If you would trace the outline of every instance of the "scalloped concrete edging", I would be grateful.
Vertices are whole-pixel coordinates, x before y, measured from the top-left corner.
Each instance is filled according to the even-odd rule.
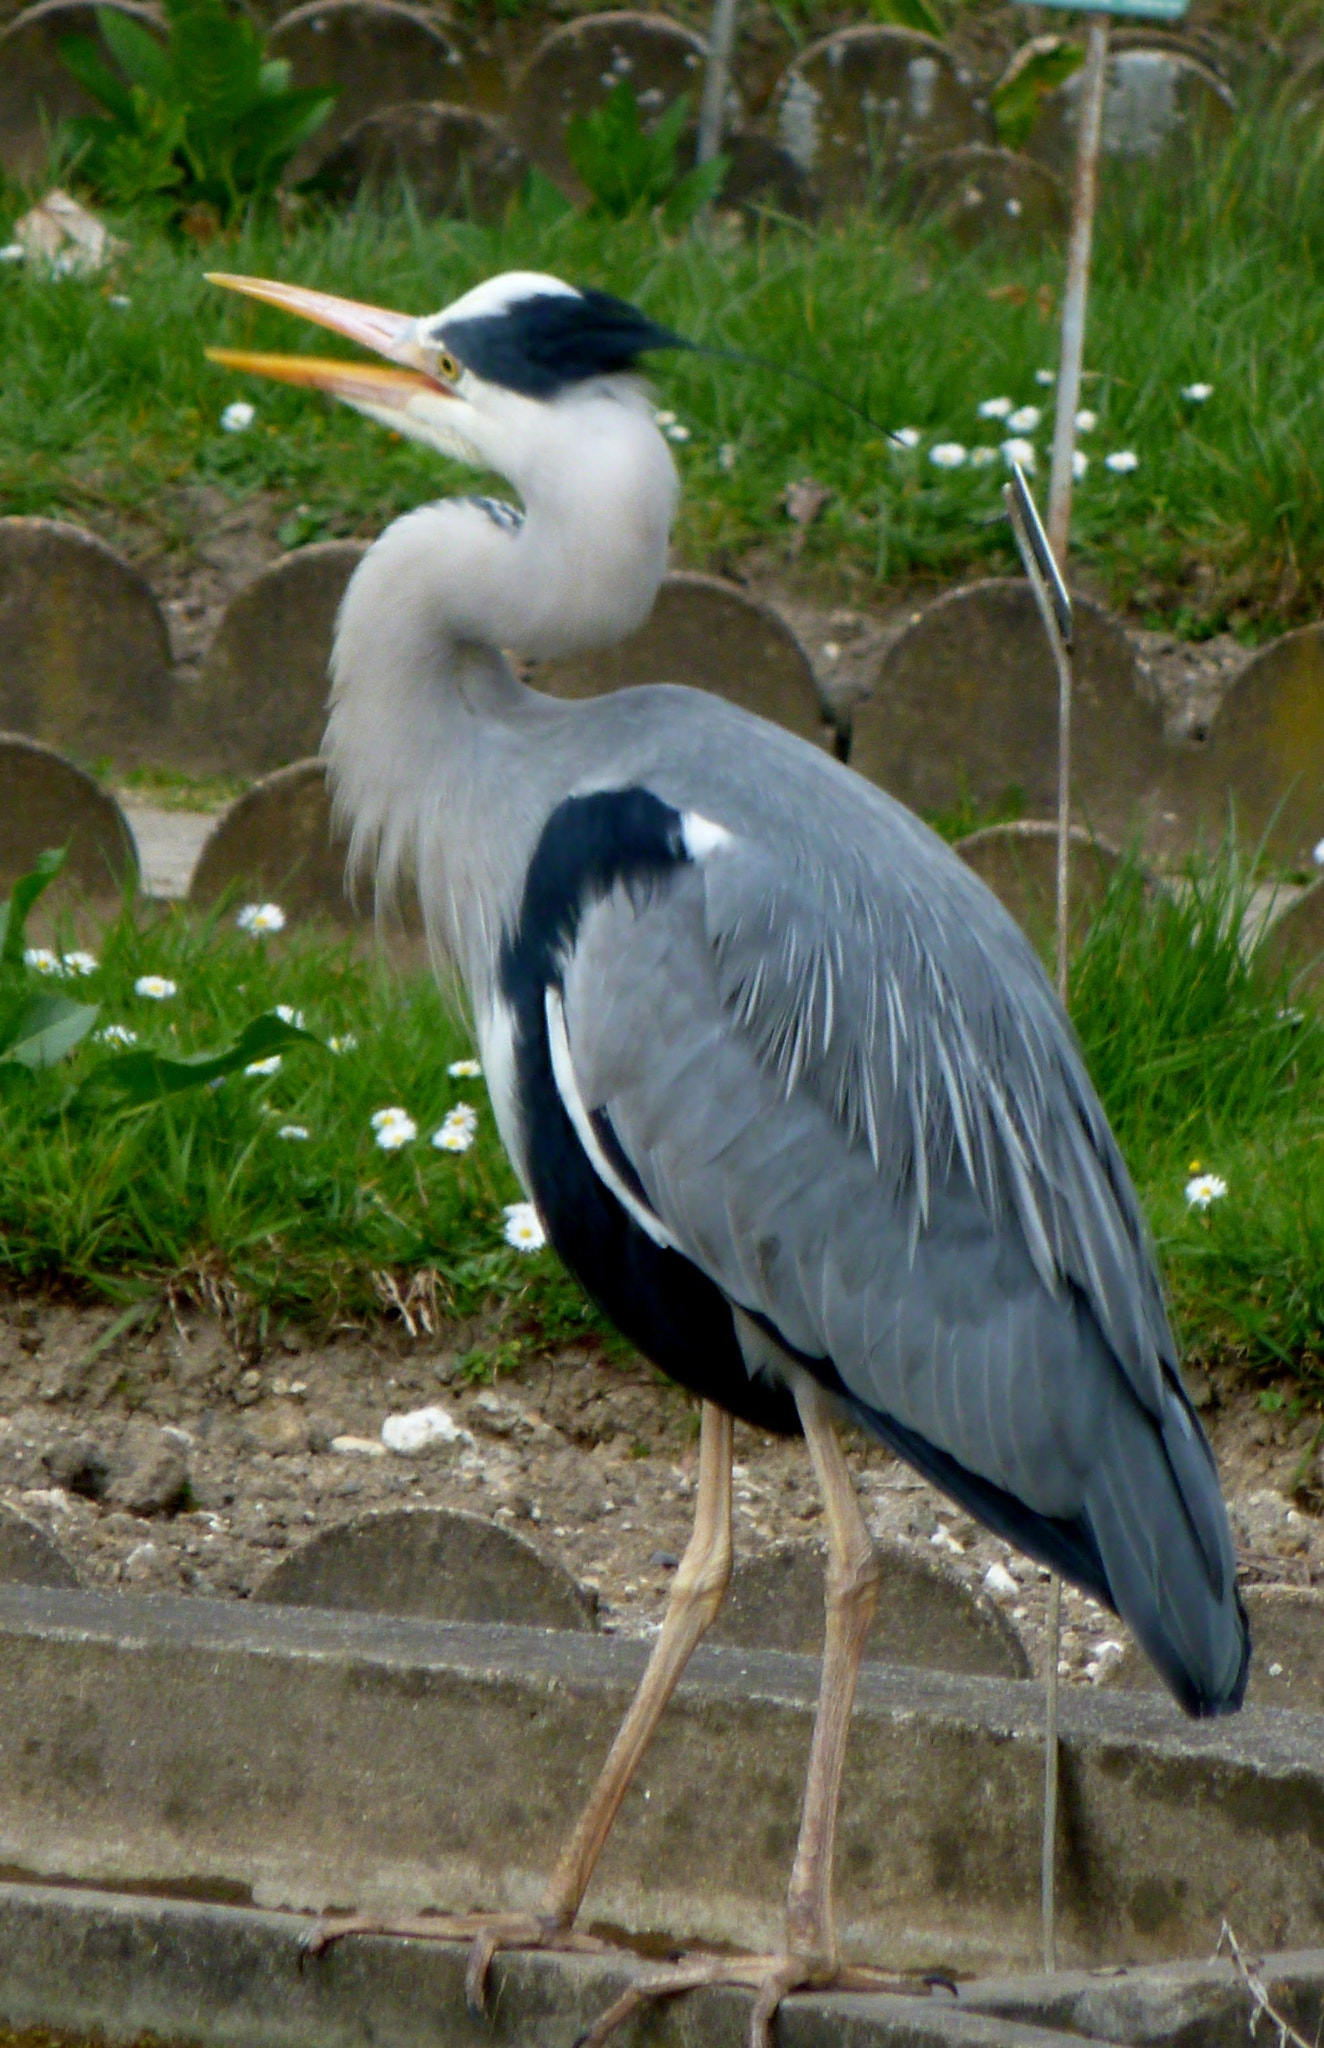
[[[0,1751],[5,1763],[0,1862],[16,1877],[164,1890],[310,1911],[333,1905],[377,1912],[534,1903],[640,1673],[647,1646],[618,1638],[284,1609],[172,1596],[99,1595],[0,1587]],[[1231,1721],[1190,1725],[1163,1699],[1069,1690],[1064,1697],[1059,1937],[1064,1963],[1112,1965],[1210,1953],[1229,1905],[1247,1945],[1324,1943],[1324,1904],[1316,1878],[1324,1831],[1324,1719],[1291,1712],[1249,1711]],[[847,1957],[958,1971],[1031,1966],[1038,1954],[1043,1695],[1030,1683],[867,1666],[862,1676],[845,1778],[838,1864],[838,1924]],[[702,1646],[628,1796],[586,1904],[588,1920],[763,1949],[777,1940],[819,1673],[817,1659]]]

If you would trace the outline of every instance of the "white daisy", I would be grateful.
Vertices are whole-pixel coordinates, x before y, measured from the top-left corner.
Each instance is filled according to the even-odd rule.
[[[357,1036],[354,1032],[330,1036],[327,1042],[333,1053],[342,1054],[356,1049],[358,1044]]]
[[[1012,438],[1001,444],[1001,451],[1008,467],[1017,462],[1027,473],[1034,473],[1037,463],[1036,452],[1032,443],[1022,438]]]
[[[276,1133],[278,1139],[300,1141],[307,1141],[310,1136],[309,1130],[304,1126],[296,1124],[286,1124],[279,1127]]]
[[[1192,403],[1201,404],[1206,402],[1213,394],[1214,388],[1212,384],[1205,382],[1195,382],[1182,388],[1181,394],[1183,398]]]
[[[382,1149],[389,1151],[400,1149],[414,1140],[417,1135],[417,1125],[403,1108],[393,1106],[374,1112],[371,1118],[371,1125],[376,1135],[376,1143]]]
[[[277,1004],[275,1014],[288,1025],[301,1030],[306,1028],[304,1013],[284,1004]]]
[[[1133,450],[1120,450],[1109,453],[1104,459],[1105,467],[1114,473],[1121,474],[1132,472],[1137,468],[1139,459]]]
[[[481,1077],[483,1071],[480,1060],[474,1058],[463,1058],[450,1063],[447,1070],[449,1077],[467,1079]]]
[[[1077,481],[1082,480],[1088,472],[1090,457],[1084,450],[1074,449],[1072,456],[1072,470],[1073,478]]]
[[[1209,1173],[1201,1173],[1190,1179],[1185,1186],[1185,1197],[1189,1206],[1205,1210],[1214,1202],[1226,1196],[1228,1190],[1226,1181],[1220,1176]]]
[[[38,974],[60,976],[64,971],[59,957],[51,948],[41,947],[29,947],[24,950],[24,965]]]
[[[1053,369],[1041,367],[1034,372],[1036,383],[1044,387],[1051,387],[1057,381],[1057,374]]]
[[[135,993],[143,997],[158,1001],[170,999],[177,994],[177,984],[169,978],[154,974],[139,976],[134,983]]]
[[[1038,406],[1028,405],[1019,408],[1008,416],[1007,424],[1015,434],[1027,434],[1032,432],[1039,426],[1042,416],[1041,410]]]
[[[450,1110],[437,1130],[433,1134],[431,1142],[436,1149],[453,1153],[462,1153],[468,1150],[474,1142],[478,1120],[477,1112],[470,1104],[460,1103]]]
[[[976,447],[970,451],[970,461],[973,466],[982,467],[997,460],[999,450],[995,447],[984,445]]]
[[[123,1047],[129,1047],[137,1044],[137,1034],[130,1028],[118,1023],[112,1023],[93,1034],[93,1041]]]
[[[1007,396],[998,396],[981,401],[976,408],[980,418],[999,420],[1006,419],[1013,409],[1013,401]]]
[[[1313,850],[1312,857],[1314,863],[1319,866],[1324,867],[1324,838],[1321,841],[1317,842]]]
[[[273,1075],[280,1071],[282,1064],[282,1055],[277,1053],[245,1065],[244,1071],[247,1076],[265,1077]]]
[[[533,1204],[522,1202],[505,1206],[504,1211],[504,1237],[507,1244],[524,1253],[532,1253],[542,1249],[546,1242],[546,1235]]]
[[[74,950],[63,954],[61,962],[63,972],[67,975],[75,977],[85,977],[97,973],[100,963],[96,956],[85,950]]]
[[[913,449],[919,446],[922,437],[919,430],[909,427],[902,427],[894,432],[890,437],[892,443],[905,449]]]
[[[278,904],[269,902],[248,904],[241,908],[237,915],[236,922],[240,930],[254,936],[277,932],[284,928],[286,921],[285,913]]]
[[[718,465],[723,472],[729,474],[735,470],[738,460],[738,451],[735,444],[727,442],[720,445],[718,451]]]
[[[688,442],[691,437],[691,430],[682,424],[677,422],[667,426],[664,431],[667,439],[674,443],[681,444]]]
[[[930,451],[929,461],[940,468],[951,469],[964,465],[967,459],[967,451],[963,444],[953,442],[944,442],[935,445]]]
[[[1094,431],[1097,425],[1097,416],[1095,412],[1084,407],[1075,414],[1075,426],[1078,433],[1088,433]]]
[[[252,426],[256,416],[255,406],[249,402],[240,400],[232,402],[225,407],[220,417],[220,423],[223,430],[233,433],[242,432]]]

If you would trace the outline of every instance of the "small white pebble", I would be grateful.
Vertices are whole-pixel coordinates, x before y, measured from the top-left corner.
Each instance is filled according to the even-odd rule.
[[[1005,1565],[996,1560],[988,1568],[983,1577],[983,1585],[986,1592],[995,1597],[1014,1597],[1019,1589],[1016,1581]]]
[[[401,1455],[413,1454],[439,1442],[452,1442],[465,1435],[447,1409],[440,1405],[432,1405],[419,1409],[388,1416],[382,1424],[381,1439],[387,1449]]]
[[[331,1439],[330,1449],[334,1454],[346,1456],[384,1457],[386,1453],[385,1446],[380,1442],[355,1435],[345,1434]]]
[[[1269,1664],[1268,1669],[1268,1675],[1275,1678],[1280,1677],[1283,1672],[1283,1665],[1276,1661]]]

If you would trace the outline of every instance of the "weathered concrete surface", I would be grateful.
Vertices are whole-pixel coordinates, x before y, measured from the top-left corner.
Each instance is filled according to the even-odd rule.
[[[908,183],[909,204],[918,218],[939,220],[961,247],[972,247],[991,239],[1016,248],[1040,248],[1045,238],[1064,234],[1068,223],[1068,201],[1064,182],[1044,166],[1012,150],[975,143],[939,152],[917,164]]]
[[[958,840],[955,850],[991,889],[1042,953],[1050,953],[1055,946],[1057,829],[1056,821],[1023,820],[985,828]],[[1117,850],[1078,826],[1072,828],[1069,874],[1069,926],[1073,945],[1078,942],[1100,907],[1121,859]]]
[[[474,1622],[580,1631],[594,1628],[595,1599],[531,1542],[481,1516],[445,1508],[403,1508],[373,1512],[325,1530],[282,1557],[256,1592],[259,1600],[286,1605],[417,1617],[442,1622]]]
[[[37,1524],[9,1507],[0,1509],[0,1582],[47,1588],[77,1588],[80,1583],[77,1571],[53,1539]]]
[[[283,10],[271,35],[269,55],[289,61],[296,86],[333,88],[339,96],[326,123],[295,156],[290,168],[294,180],[308,175],[358,122],[378,111],[410,100],[460,101],[466,99],[466,48],[440,11],[395,0],[312,0]]]
[[[499,122],[470,108],[417,99],[372,113],[343,136],[318,168],[318,188],[337,203],[347,203],[362,194],[397,198],[406,185],[421,215],[497,220],[526,182],[530,167],[527,159]]]
[[[705,45],[697,35],[662,15],[617,9],[568,22],[545,37],[514,82],[505,124],[526,156],[575,198],[588,197],[566,151],[565,133],[569,120],[599,108],[621,77],[633,87],[645,127],[651,126],[682,93],[688,94],[691,112],[696,111],[702,82]]]
[[[1160,47],[1120,49],[1110,57],[1105,91],[1101,147],[1105,157],[1117,160],[1117,170],[1150,173],[1158,166],[1175,176],[1190,171],[1198,150],[1228,138],[1237,102],[1216,74],[1191,56]],[[1077,120],[1082,79],[1079,71],[1047,95],[1027,145],[1028,153],[1065,178],[1070,178],[1075,157]]]
[[[1324,1593],[1303,1587],[1251,1585],[1242,1589],[1250,1623],[1254,1651],[1247,1696],[1252,1706],[1291,1709],[1312,1714],[1324,1714]],[[1155,1692],[1160,1681],[1132,1641],[1128,1641],[1123,1655],[1103,1682],[1107,1685],[1133,1691]]]
[[[0,894],[7,895],[16,878],[29,871],[42,851],[67,847],[66,862],[53,888],[59,894],[43,903],[44,910],[72,895],[103,899],[118,898],[125,881],[137,881],[137,858],[132,833],[115,799],[98,782],[51,747],[15,733],[0,733]]]
[[[32,737],[86,761],[107,757],[122,766],[166,758],[173,687],[167,629],[156,601],[143,578],[109,547],[73,524],[43,518],[0,518],[0,641],[6,652],[0,675],[0,727]]]
[[[178,753],[208,771],[264,774],[317,754],[325,727],[329,663],[335,620],[346,585],[364,552],[362,543],[330,540],[296,549],[269,565],[229,603],[208,652],[196,696],[187,713],[188,730],[177,734]]]
[[[300,1948],[307,1921],[243,1909],[57,1888],[0,1885],[0,2025],[88,2030],[100,2041],[138,2043],[143,2033],[211,2048],[466,2048],[568,2048],[644,1967],[624,1956],[601,1958],[499,1955],[491,1970],[490,2017],[476,2018],[467,2011],[463,1987],[465,1952],[457,1946],[359,1936],[311,1960]],[[1081,2037],[963,2010],[959,1999],[942,1990],[929,1997],[799,1995],[785,2002],[777,2022],[779,2048],[1081,2048]],[[731,1991],[694,1993],[656,2006],[613,2039],[623,2048],[746,2048],[749,1995]]]
[[[876,1545],[881,1572],[877,1609],[864,1655],[890,1664],[1009,1679],[1029,1678],[1032,1667],[1012,1622],[987,1597],[972,1590],[952,1572],[894,1543]],[[820,1656],[824,1632],[824,1550],[814,1541],[780,1543],[737,1563],[726,1598],[708,1641],[742,1647]]]
[[[804,50],[786,72],[778,90],[776,110],[777,138],[831,206],[859,205],[892,180],[899,168],[932,154],[974,143],[991,143],[996,139],[987,101],[974,78],[939,40],[912,29],[867,25],[843,29]]]
[[[0,31],[0,165],[7,174],[43,190],[41,181],[50,169],[50,136],[61,120],[100,111],[61,62],[59,44],[70,35],[97,36],[94,6],[73,4],[54,7],[38,2],[13,14]],[[159,24],[144,5],[116,6],[159,33]]]
[[[1061,1972],[1054,1976],[978,1980],[960,1987],[960,2007],[1036,2026],[1063,2028],[1069,2035],[1128,2044],[1128,2048],[1243,2048],[1252,2035],[1252,1998],[1229,1959],[1098,1973]],[[1249,1959],[1277,2011],[1309,2040],[1318,2039],[1324,2013],[1324,1952],[1318,1950]],[[1265,2041],[1275,2032],[1262,2020]]]
[[[1293,995],[1299,996],[1309,993],[1317,1000],[1324,973],[1324,879],[1308,886],[1274,918],[1263,938],[1260,954],[1261,962],[1271,974],[1285,968],[1290,977]]]
[[[850,764],[921,813],[934,814],[967,802],[991,810],[1016,792],[1031,816],[1048,817],[1056,812],[1057,681],[1047,640],[1028,583],[1012,579],[987,579],[949,592],[920,613],[886,652],[873,691],[853,712]],[[1185,843],[1180,784],[1186,757],[1164,743],[1161,714],[1141,695],[1135,652],[1118,623],[1095,604],[1077,597],[1072,741],[1073,793],[1078,819],[1096,833],[1121,843],[1139,826],[1150,841]]]
[[[532,1905],[606,1750],[645,1656],[645,1645],[597,1636],[394,1620],[168,1597],[99,1596],[0,1587],[0,1864],[14,1875],[162,1888],[273,1905],[415,1911],[427,1906]],[[1317,1875],[1324,1834],[1324,1720],[1294,1713],[1250,1712],[1233,1721],[1188,1726],[1165,1700],[1067,1692],[1062,1701],[1064,1752],[1059,1921],[1064,1963],[1106,1963],[1209,1954],[1228,1906],[1247,1945],[1321,1943],[1324,1911]],[[1042,1695],[1029,1684],[865,1667],[845,1778],[838,1856],[838,1921],[845,1953],[899,1967],[1022,1968],[1038,1957]],[[586,1904],[590,1920],[765,1949],[777,1939],[818,1680],[817,1660],[702,1647],[629,1794]]]
[[[1311,625],[1282,636],[1253,655],[1225,697],[1211,729],[1207,755],[1209,784],[1207,825],[1213,836],[1225,829],[1229,797],[1234,805],[1240,837],[1250,847],[1262,843],[1270,859],[1309,870],[1314,848],[1324,837],[1324,626]]]
[[[310,759],[266,776],[216,821],[195,862],[188,890],[189,902],[206,909],[233,886],[280,903],[288,915],[324,916],[345,925],[354,923],[354,910],[345,889],[346,843],[333,837],[322,762]]]
[[[647,622],[619,645],[578,658],[537,664],[529,677],[534,687],[560,697],[587,698],[639,684],[673,682],[706,689],[822,745],[828,713],[819,700],[812,666],[796,635],[771,608],[733,584],[702,574],[681,571],[666,576]]]

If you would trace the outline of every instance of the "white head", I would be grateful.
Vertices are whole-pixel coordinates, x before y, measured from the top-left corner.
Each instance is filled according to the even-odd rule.
[[[523,527],[504,529],[477,510],[466,532],[448,527],[464,567],[445,579],[449,618],[458,636],[538,657],[614,642],[646,618],[663,573],[678,488],[671,452],[654,425],[651,407],[634,371],[643,351],[685,344],[624,301],[538,273],[512,272],[487,280],[435,314],[414,318],[291,285],[221,275],[213,280],[298,314],[372,348],[395,367],[211,350],[214,361],[332,393],[376,421],[474,467],[498,472],[518,490],[527,512]]]

